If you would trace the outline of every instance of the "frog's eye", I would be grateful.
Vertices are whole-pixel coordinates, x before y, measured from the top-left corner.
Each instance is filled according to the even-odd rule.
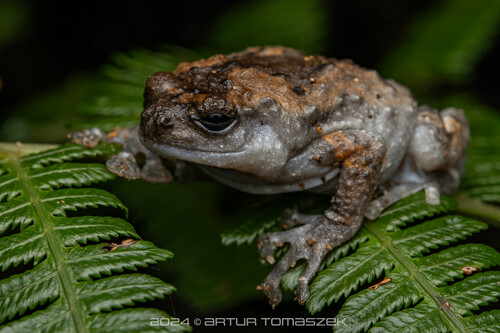
[[[200,118],[199,122],[208,130],[211,131],[221,131],[225,129],[231,125],[234,120],[234,118],[233,118],[221,113],[212,113]]]

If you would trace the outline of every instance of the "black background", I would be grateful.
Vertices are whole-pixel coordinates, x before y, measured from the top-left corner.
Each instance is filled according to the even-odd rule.
[[[138,47],[152,49],[163,43],[191,48],[208,47],[207,40],[213,24],[222,13],[239,1],[222,0],[218,1],[101,1],[73,2],[47,0],[43,1],[28,1],[29,21],[19,36],[0,49],[0,77],[3,82],[3,89],[0,93],[0,122],[7,114],[7,110],[48,87],[63,82],[65,78],[82,71],[92,70],[107,62],[110,55],[118,51],[125,51]],[[339,58],[349,58],[366,67],[373,68],[401,39],[409,22],[423,10],[432,5],[437,1],[362,0],[356,1],[325,1],[325,7],[328,13],[328,30],[325,48],[327,55]],[[500,108],[500,103],[496,95],[500,85],[500,43],[498,37],[493,46],[483,57],[466,89],[473,92],[482,102]]]

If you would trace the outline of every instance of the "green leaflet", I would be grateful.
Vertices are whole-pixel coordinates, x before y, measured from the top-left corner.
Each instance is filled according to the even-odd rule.
[[[468,196],[476,200],[488,203],[500,204],[500,151],[499,138],[493,135],[489,137],[479,137],[471,142],[470,147],[468,151],[469,161],[461,188],[465,190]],[[500,124],[500,119],[495,125]],[[495,117],[493,120],[497,120]]]
[[[421,220],[429,215],[448,210],[452,205],[451,200],[443,197],[440,207],[426,205],[422,194],[416,194],[389,208],[381,218],[374,222],[365,222],[359,234],[354,238],[367,237],[368,241],[362,243],[349,255],[328,265],[314,280],[310,288],[311,295],[307,303],[307,307],[311,313],[316,313],[333,302],[337,302],[343,296],[348,298],[335,318],[345,319],[346,326],[335,327],[337,332],[360,332],[371,328],[375,332],[453,331],[458,332],[467,331],[467,327],[480,324],[469,318],[473,315],[472,311],[491,302],[496,302],[500,296],[500,272],[486,270],[500,264],[500,253],[485,245],[479,244],[465,244],[445,249],[427,256],[421,256],[433,249],[441,248],[487,228],[486,224],[466,217],[449,215],[415,224],[415,220]],[[409,211],[413,207],[418,207],[418,213],[413,214],[413,225],[403,229],[387,227],[391,225],[399,225],[400,217],[397,211]],[[371,282],[375,289],[358,289],[367,282]],[[476,273],[468,277],[464,273],[469,265]],[[374,280],[380,277],[380,281],[391,278],[389,283],[377,285]]]
[[[487,0],[444,0],[430,7],[412,22],[400,45],[387,55],[380,66],[381,72],[385,77],[391,77],[402,83],[411,87],[413,91],[424,91],[428,93],[438,84],[444,82],[450,82],[454,83],[467,81],[471,78],[475,63],[486,50],[492,45],[491,41],[498,32],[500,13],[500,2]]]
[[[461,184],[461,189],[465,191],[468,197],[483,202],[496,204],[500,203],[500,149],[499,138],[497,135],[497,130],[500,123],[500,118],[497,113],[493,110],[478,107],[476,102],[469,102],[471,109],[476,111],[470,113],[473,115],[471,121],[471,128],[476,130],[480,134],[475,137],[471,141],[467,152],[468,156],[468,161],[464,178]],[[483,119],[489,119],[486,125]]]
[[[86,159],[115,153],[115,147],[107,144],[89,150],[71,143],[51,150],[23,157],[11,152],[0,151],[0,232],[4,234],[0,239],[0,266],[6,277],[0,281],[0,332],[101,332],[122,329],[131,332],[155,331],[159,330],[177,332],[189,330],[188,326],[150,327],[151,318],[169,317],[166,313],[153,309],[132,307],[139,303],[162,298],[175,291],[174,287],[153,276],[130,272],[172,257],[172,253],[140,239],[131,225],[120,217],[67,215],[67,211],[78,211],[90,207],[106,207],[116,215],[126,217],[127,209],[115,196],[106,191],[88,186],[115,178],[103,165],[94,163],[74,163],[69,161]],[[18,273],[9,273],[12,267],[31,263],[35,266]],[[102,241],[120,237],[114,244],[122,246],[103,245]],[[89,241],[101,243],[85,246]],[[120,243],[124,239],[129,239],[131,243]],[[116,272],[125,274],[112,275]]]

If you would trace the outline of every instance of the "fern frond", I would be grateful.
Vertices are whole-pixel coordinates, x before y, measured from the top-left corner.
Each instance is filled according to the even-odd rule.
[[[446,217],[435,219],[423,224],[417,225],[411,228],[406,229],[396,234],[394,234],[392,238],[395,245],[408,256],[419,256],[441,246],[445,246],[478,232],[487,228],[487,225],[478,221],[460,216],[446,216]]]
[[[426,204],[424,198],[425,195],[422,191],[412,196],[408,197],[401,200],[394,204],[391,209],[383,212],[378,219],[378,225],[387,231],[395,231],[399,227],[405,227],[407,224],[415,222],[420,219],[430,216],[445,212],[454,208],[457,204],[450,198],[446,197],[442,197],[440,205],[430,205]]]
[[[459,197],[457,197],[460,204],[458,210],[465,213],[483,217],[487,220],[492,220],[500,223],[500,209],[492,205],[487,206],[478,204],[481,203],[500,204],[500,138],[498,135],[498,129],[500,125],[500,117],[498,111],[482,104],[467,94],[457,94],[449,97],[441,101],[441,106],[454,105],[464,109],[470,124],[472,138],[467,149],[467,161],[465,167],[465,174],[461,180]],[[462,209],[466,205],[470,207]]]
[[[499,253],[492,248],[482,244],[465,244],[445,250],[422,258],[415,258],[414,263],[417,268],[436,286],[445,286],[447,283],[457,279],[462,279],[464,276],[463,267],[474,267],[478,269],[486,269],[498,265],[500,258]]]
[[[384,216],[374,222],[365,222],[360,233],[369,239],[349,255],[333,262],[320,272],[311,285],[307,308],[313,314],[344,296],[348,298],[336,317],[341,319],[346,318],[346,326],[339,325],[335,330],[342,332],[380,331],[388,332],[439,331],[465,331],[469,325],[481,325],[467,318],[473,315],[472,311],[496,301],[500,295],[500,271],[485,271],[500,264],[500,253],[485,245],[477,244],[465,244],[445,249],[427,256],[422,255],[450,244],[485,229],[487,224],[460,216],[447,216],[415,223],[433,214],[445,212],[455,205],[451,199],[442,197],[441,206],[427,206],[423,194],[415,194],[388,209]],[[359,291],[359,286],[382,276],[384,272],[384,278],[380,283]],[[414,224],[403,229],[410,221]],[[475,272],[472,276],[463,278]]]
[[[84,216],[82,217],[62,218],[54,229],[55,229],[66,246],[75,246],[77,243],[86,244],[88,240],[96,242],[100,240],[108,240],[112,237],[116,237],[123,236],[138,239],[139,235],[135,231],[129,223],[119,218],[110,217],[102,216],[104,217]]]
[[[333,301],[337,301],[343,296],[347,297],[352,291],[357,289],[358,286],[370,281],[377,277],[380,277],[383,272],[391,271],[393,264],[390,259],[390,253],[380,243],[369,241],[352,254],[338,261],[333,265],[329,266],[318,275],[311,287],[311,295],[308,302],[308,308],[310,312],[314,313],[320,310],[323,304],[327,303],[329,304]]]
[[[156,247],[152,243],[144,241],[139,241],[135,244],[127,248],[118,248],[112,251],[104,251],[101,245],[91,245],[80,248],[80,247],[73,248],[65,257],[67,263],[70,267],[74,276],[78,280],[89,280],[92,278],[99,278],[103,275],[110,275],[114,272],[123,272],[126,270],[136,271],[138,267],[146,267],[159,261],[163,261],[173,256],[170,252]]]
[[[126,327],[129,332],[155,331],[166,327],[153,327],[149,323],[152,317],[161,318],[169,316],[158,310],[132,307],[140,303],[163,298],[175,291],[174,287],[152,276],[130,272],[172,257],[172,253],[140,239],[131,225],[121,218],[102,216],[66,216],[67,211],[80,211],[87,208],[108,207],[122,217],[127,217],[127,208],[112,194],[104,190],[87,186],[115,178],[103,165],[94,163],[81,163],[81,159],[116,153],[113,145],[101,145],[92,150],[69,144],[55,149],[22,157],[12,152],[0,151],[0,163],[4,171],[0,179],[1,202],[0,207],[0,232],[11,231],[0,238],[0,266],[7,276],[0,283],[0,332],[23,331],[27,329],[42,332],[96,332],[114,330],[119,326]],[[9,274],[9,267],[32,263],[33,268],[24,269],[21,273]],[[189,326],[167,326],[168,331],[187,331]],[[111,240],[114,236],[125,240],[121,243],[102,244],[104,240]],[[85,245],[90,241],[101,244]],[[125,274],[112,275],[116,272]]]
[[[30,169],[37,169],[46,166],[50,164],[59,163],[85,158],[95,158],[99,156],[106,156],[113,155],[119,152],[119,148],[115,145],[107,143],[102,143],[92,149],[88,149],[83,146],[69,143],[62,146],[37,153],[21,157],[20,162],[23,167]]]
[[[467,194],[470,198],[484,202],[498,204],[500,203],[500,145],[497,137],[492,136],[490,137],[484,137],[471,141],[471,146],[468,152],[470,161],[468,162],[465,176],[462,182],[461,187]],[[480,149],[486,143],[489,149]],[[500,119],[497,123],[500,124]],[[491,120],[496,121],[495,118]]]
[[[72,163],[69,165],[57,164],[41,169],[36,169],[30,173],[30,177],[34,185],[39,187],[41,190],[54,189],[62,187],[80,187],[84,185],[111,180],[113,177],[107,170],[106,166],[101,164],[89,163]]]
[[[500,310],[492,310],[494,311],[486,312],[482,313],[476,316],[470,316],[465,318],[466,325],[471,332],[492,333],[498,332],[498,324],[500,321]]]

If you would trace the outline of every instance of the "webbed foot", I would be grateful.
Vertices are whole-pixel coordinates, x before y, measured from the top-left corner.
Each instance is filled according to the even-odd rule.
[[[307,300],[309,296],[309,286],[310,282],[317,272],[326,254],[353,236],[359,227],[330,220],[323,215],[306,215],[294,212],[291,216],[296,220],[299,220],[302,225],[292,229],[279,232],[268,233],[264,234],[259,237],[258,245],[261,257],[265,259],[270,263],[274,263],[274,255],[277,249],[286,243],[290,244],[289,249],[280,260],[258,288],[264,292],[273,308],[281,302],[282,296],[280,285],[281,279],[288,269],[294,267],[298,260],[303,259],[307,261],[307,265],[306,269],[299,278],[299,283],[296,292],[296,298],[300,304],[304,304]],[[288,225],[295,223],[293,222],[284,223]]]

